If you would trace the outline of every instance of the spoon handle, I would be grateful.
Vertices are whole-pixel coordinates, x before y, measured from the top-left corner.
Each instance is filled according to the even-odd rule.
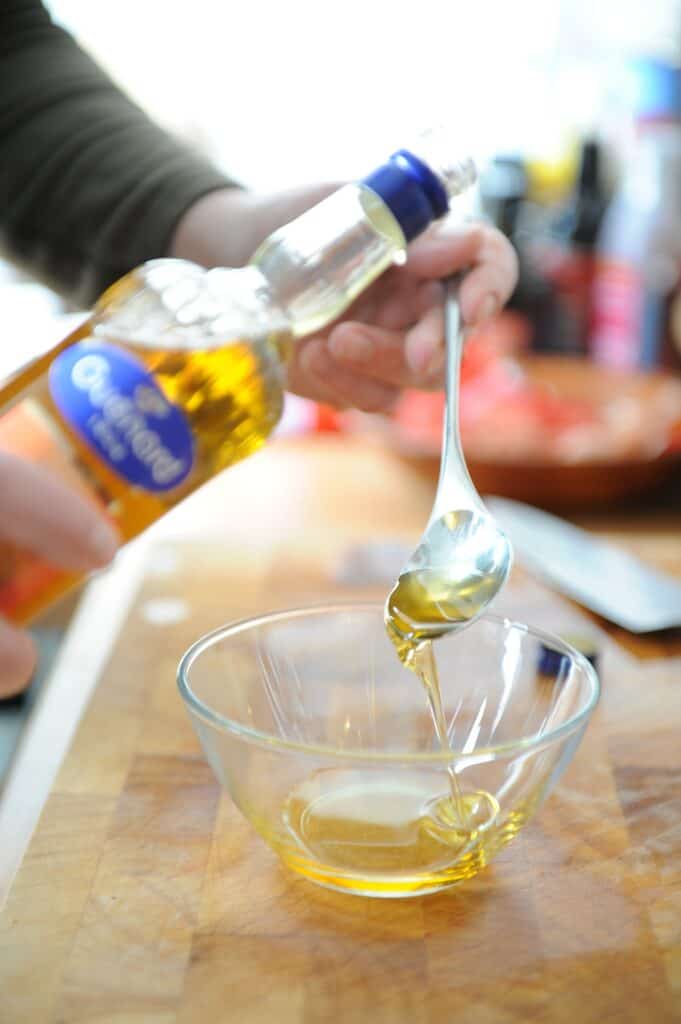
[[[462,275],[455,274],[444,281],[444,316],[446,353],[445,376],[445,406],[439,480],[431,521],[450,511],[462,508],[483,507],[468,473],[461,443],[459,427],[459,402],[460,368],[463,349],[464,329],[459,300],[459,287]]]

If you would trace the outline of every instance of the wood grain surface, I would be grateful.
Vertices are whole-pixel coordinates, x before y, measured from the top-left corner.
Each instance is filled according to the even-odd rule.
[[[586,1024],[681,1021],[681,635],[630,638],[546,591],[519,570],[502,599],[501,611],[560,633],[584,631],[597,641],[604,695],[576,758],[553,795],[525,831],[478,877],[446,892],[404,901],[372,900],[324,891],[286,871],[221,792],[204,760],[176,690],[175,671],[179,655],[199,634],[236,616],[330,597],[384,596],[386,584],[371,558],[383,550],[364,545],[414,539],[424,521],[433,492],[418,475],[386,452],[334,439],[302,444],[280,443],[224,476],[155,539],[142,581],[49,797],[0,919],[0,1021],[4,1024],[107,1022],[289,1024],[327,1022],[507,1024],[532,1021]],[[681,517],[675,511],[598,520],[597,528],[653,562],[681,574]]]

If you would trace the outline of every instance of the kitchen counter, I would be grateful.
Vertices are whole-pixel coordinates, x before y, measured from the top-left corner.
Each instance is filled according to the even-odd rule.
[[[4,1024],[50,1022],[214,1022],[313,1024],[320,1022],[523,1024],[527,1022],[672,1022],[681,1020],[681,640],[679,632],[635,638],[603,623],[538,584],[518,568],[497,607],[514,618],[561,633],[585,632],[596,642],[604,694],[573,764],[531,824],[481,875],[447,892],[404,901],[371,900],[324,891],[286,871],[221,792],[201,754],[175,686],[178,657],[194,638],[236,616],[329,598],[383,597],[406,547],[417,537],[429,512],[433,484],[389,453],[362,441],[323,437],[305,441],[279,441],[215,481],[126,552],[112,571],[98,578],[82,601],[20,751],[0,811],[0,1019]],[[589,525],[653,563],[681,575],[681,514],[672,507],[661,513],[638,511],[589,518]]]

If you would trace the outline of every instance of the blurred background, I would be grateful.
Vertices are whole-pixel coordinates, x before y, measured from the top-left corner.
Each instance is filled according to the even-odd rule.
[[[423,0],[418,5],[350,0],[334,5],[304,1],[218,4],[202,0],[175,6],[161,1],[53,0],[47,6],[141,106],[251,189],[268,190],[321,179],[355,178],[426,126],[443,121],[451,125],[458,146],[474,155],[481,169],[480,187],[458,212],[490,219],[512,239],[520,256],[521,278],[507,311],[468,344],[463,377],[462,429],[469,462],[479,487],[550,504],[557,491],[547,467],[561,466],[559,496],[563,503],[595,502],[637,491],[675,472],[681,441],[681,303],[676,300],[681,246],[681,0],[480,0],[474,5]],[[291,399],[283,430],[366,430],[434,472],[439,446],[442,397],[407,394],[390,420],[344,415]],[[15,327],[0,359],[11,362],[51,336],[55,312],[66,312],[56,295],[0,266],[0,301]],[[608,482],[599,470],[614,465]]]
[[[681,55],[681,4],[676,0],[524,0],[511,4],[498,0],[444,4],[431,0],[413,4],[346,0],[340,5],[297,0],[284,6],[273,1],[222,4],[204,0],[172,5],[156,0],[90,3],[86,0],[49,0],[48,8],[146,109],[168,127],[194,141],[228,171],[254,188],[271,189],[303,181],[354,175],[383,156],[386,148],[435,121],[448,120],[478,158],[514,151],[560,162],[581,134],[597,129],[609,131],[615,111],[627,115],[620,73],[627,58],[641,54],[674,61]]]

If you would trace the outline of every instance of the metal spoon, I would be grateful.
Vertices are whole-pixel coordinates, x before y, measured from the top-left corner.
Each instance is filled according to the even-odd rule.
[[[480,616],[506,581],[512,564],[511,544],[486,509],[472,482],[466,466],[459,434],[459,383],[463,338],[463,327],[458,298],[459,275],[445,281],[446,398],[439,480],[433,508],[425,531],[417,547],[402,569],[395,586],[386,601],[386,620],[399,637],[410,644],[463,628]]]

